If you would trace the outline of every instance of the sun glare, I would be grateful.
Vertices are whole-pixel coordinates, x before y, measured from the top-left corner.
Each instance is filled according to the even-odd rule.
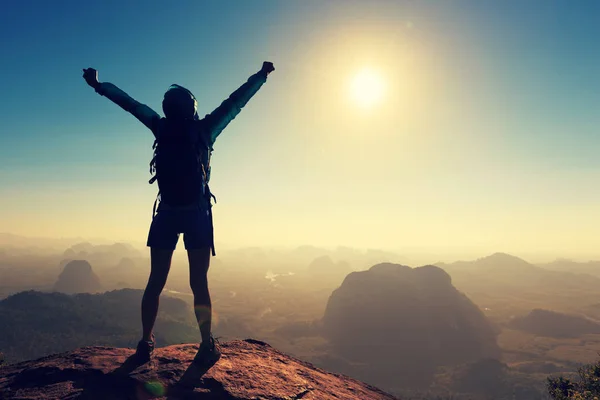
[[[382,78],[376,71],[369,69],[363,69],[354,76],[350,88],[350,94],[353,100],[362,107],[371,107],[377,104],[382,100],[384,92],[384,83]]]

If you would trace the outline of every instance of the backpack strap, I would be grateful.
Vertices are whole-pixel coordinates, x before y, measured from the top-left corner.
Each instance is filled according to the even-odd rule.
[[[205,182],[203,188],[203,192],[208,202],[209,209],[211,207],[212,207],[211,202],[213,199],[215,203],[217,203],[217,199],[215,195],[211,192],[208,182]]]
[[[149,165],[149,171],[151,175],[154,174],[149,181],[149,184],[153,184],[156,181],[157,177],[155,173],[156,173],[156,167],[157,147],[157,143],[158,145],[157,139],[155,139],[152,147],[153,151],[153,157],[150,162]]]

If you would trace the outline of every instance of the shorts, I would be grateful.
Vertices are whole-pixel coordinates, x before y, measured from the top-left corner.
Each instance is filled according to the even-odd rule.
[[[214,246],[212,212],[201,205],[195,205],[179,207],[174,207],[161,203],[158,208],[157,212],[152,221],[148,235],[147,246],[153,248],[175,250],[180,234],[183,234],[183,239],[186,250],[194,250],[208,247],[211,248],[214,255]]]

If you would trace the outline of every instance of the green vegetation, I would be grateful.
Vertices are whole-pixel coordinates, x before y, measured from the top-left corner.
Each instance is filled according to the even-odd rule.
[[[552,399],[559,400],[596,400],[600,399],[600,362],[586,365],[578,369],[578,374],[575,378],[561,376],[548,378],[547,386],[548,392]]]

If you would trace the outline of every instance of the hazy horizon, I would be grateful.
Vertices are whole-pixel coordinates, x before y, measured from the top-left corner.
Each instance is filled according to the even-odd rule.
[[[547,1],[460,1],[448,2],[420,1],[207,2],[153,3],[85,3],[70,1],[37,5],[12,2],[0,18],[0,32],[8,39],[0,45],[4,58],[0,62],[5,78],[1,114],[3,121],[0,176],[0,224],[5,231],[27,236],[106,238],[110,241],[145,242],[157,187],[147,185],[153,135],[133,117],[89,89],[81,77],[82,68],[97,67],[101,81],[111,82],[159,112],[163,91],[174,82],[189,87],[198,97],[200,115],[210,112],[268,59],[277,70],[215,144],[211,185],[219,201],[214,209],[217,247],[316,245],[322,247],[378,248],[405,254],[432,254],[454,259],[475,258],[500,251],[528,259],[549,260],[553,258],[600,259],[596,238],[600,237],[600,160],[597,156],[600,97],[600,56],[595,43],[600,34],[600,3]]]
[[[497,253],[508,254],[522,259],[533,264],[540,264],[552,262],[558,260],[568,260],[576,262],[585,262],[600,261],[600,256],[595,255],[554,253],[550,252],[516,252],[503,249],[480,249],[464,247],[442,248],[422,248],[412,247],[384,248],[349,246],[341,244],[336,246],[323,246],[307,243],[301,243],[294,245],[270,245],[266,244],[258,245],[237,246],[224,242],[216,243],[218,250],[217,258],[224,253],[249,249],[258,249],[269,252],[287,252],[302,248],[311,248],[322,249],[328,252],[334,252],[341,249],[348,249],[359,253],[376,252],[382,252],[395,255],[402,258],[402,263],[414,267],[428,264],[441,263],[451,263],[461,261],[471,261],[487,257]],[[17,239],[24,239],[28,242],[37,240],[42,241],[35,246],[50,248],[62,251],[73,245],[81,243],[88,243],[92,245],[109,245],[117,243],[125,243],[133,246],[136,250],[149,253],[149,250],[143,240],[119,240],[97,237],[34,237],[18,235],[7,232],[0,232],[0,247],[27,247],[22,245],[12,246],[6,246],[2,239],[5,235],[13,236]],[[175,258],[186,258],[182,240],[179,240],[175,254]],[[378,262],[399,262],[396,260],[390,260],[383,258]],[[53,243],[48,245],[47,240]]]

